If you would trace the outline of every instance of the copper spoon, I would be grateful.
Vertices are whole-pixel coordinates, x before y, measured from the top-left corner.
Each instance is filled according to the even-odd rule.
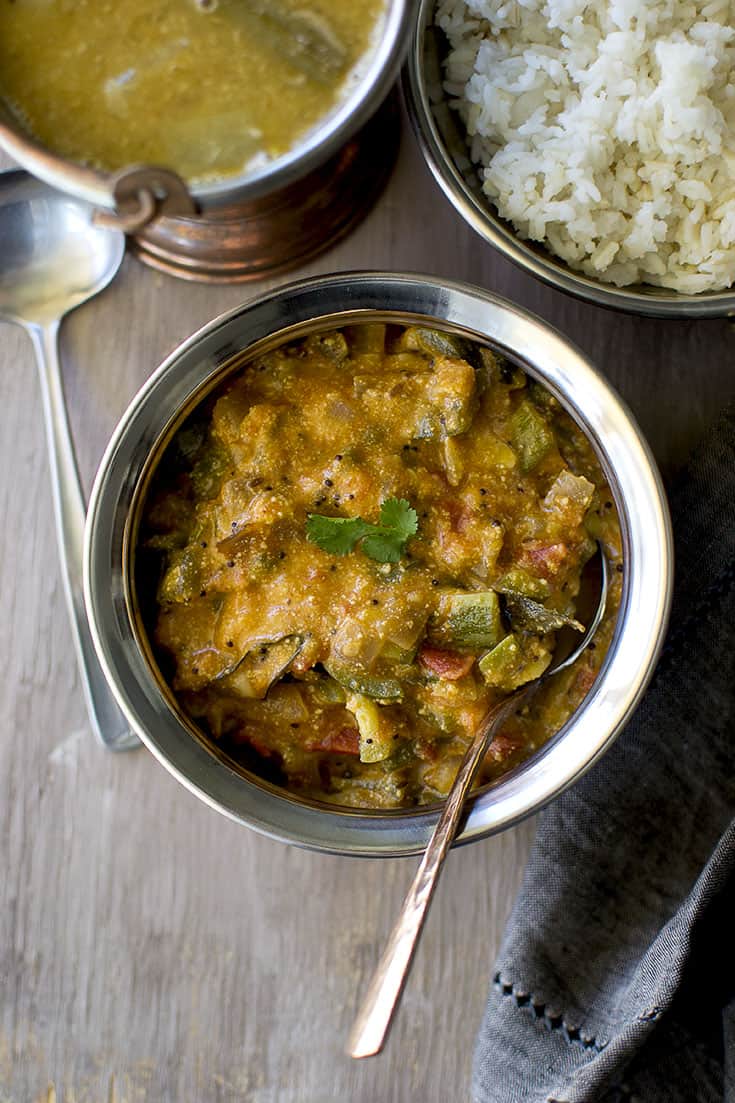
[[[467,795],[494,735],[510,715],[529,700],[549,678],[572,665],[590,644],[601,622],[606,606],[609,576],[609,567],[602,547],[598,544],[601,567],[600,592],[596,608],[583,637],[571,653],[551,665],[540,677],[516,690],[486,714],[466,752],[414,879],[373,976],[349,1037],[347,1051],[351,1057],[360,1058],[376,1055],[382,1049],[410,969],[426,915],[446,857],[457,833]]]

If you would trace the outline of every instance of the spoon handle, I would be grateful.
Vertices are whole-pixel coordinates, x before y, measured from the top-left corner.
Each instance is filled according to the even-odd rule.
[[[113,698],[98,661],[91,636],[84,606],[82,573],[85,509],[65,405],[58,354],[58,338],[59,322],[55,321],[44,327],[30,327],[38,367],[51,473],[53,500],[64,592],[69,612],[83,690],[92,729],[103,745],[112,750],[123,750],[138,746],[139,742]]]
[[[360,1058],[375,1055],[381,1050],[408,975],[427,911],[445,859],[457,832],[466,798],[488,746],[497,729],[519,705],[519,700],[527,694],[525,686],[490,710],[478,728],[473,740],[466,752],[414,879],[373,976],[349,1037],[347,1051],[351,1057]]]

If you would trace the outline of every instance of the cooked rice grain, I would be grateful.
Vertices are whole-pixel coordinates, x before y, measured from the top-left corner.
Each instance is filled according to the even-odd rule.
[[[436,19],[450,40],[444,84],[466,125],[473,160],[482,166],[483,188],[502,216],[511,221],[521,236],[541,242],[570,265],[592,277],[621,286],[643,282],[692,293],[729,287],[735,280],[735,0],[713,0],[707,3],[663,0],[439,0]]]

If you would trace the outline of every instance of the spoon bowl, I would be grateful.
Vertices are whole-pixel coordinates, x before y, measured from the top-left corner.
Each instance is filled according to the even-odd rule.
[[[122,234],[96,227],[91,220],[91,207],[54,190],[20,170],[0,174],[0,317],[24,325],[43,325],[58,319],[105,288],[117,273],[124,254],[125,242]]]
[[[104,289],[116,275],[126,250],[122,233],[99,228],[92,222],[92,207],[62,194],[21,170],[0,173],[0,320],[18,324],[30,334],[38,366],[51,471],[54,507],[64,587],[91,725],[102,744],[114,750],[138,745],[108,688],[93,647],[83,602],[82,559],[85,509],[65,407],[58,352],[58,332],[62,317]]]

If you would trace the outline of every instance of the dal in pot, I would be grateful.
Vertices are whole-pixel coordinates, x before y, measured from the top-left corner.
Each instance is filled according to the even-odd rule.
[[[255,168],[288,151],[349,93],[378,30],[384,5],[380,0],[240,0],[130,0],[120,4],[106,0],[0,0],[0,97],[20,124],[45,146],[70,160],[110,172],[138,162],[167,166],[189,180],[225,177]]]

